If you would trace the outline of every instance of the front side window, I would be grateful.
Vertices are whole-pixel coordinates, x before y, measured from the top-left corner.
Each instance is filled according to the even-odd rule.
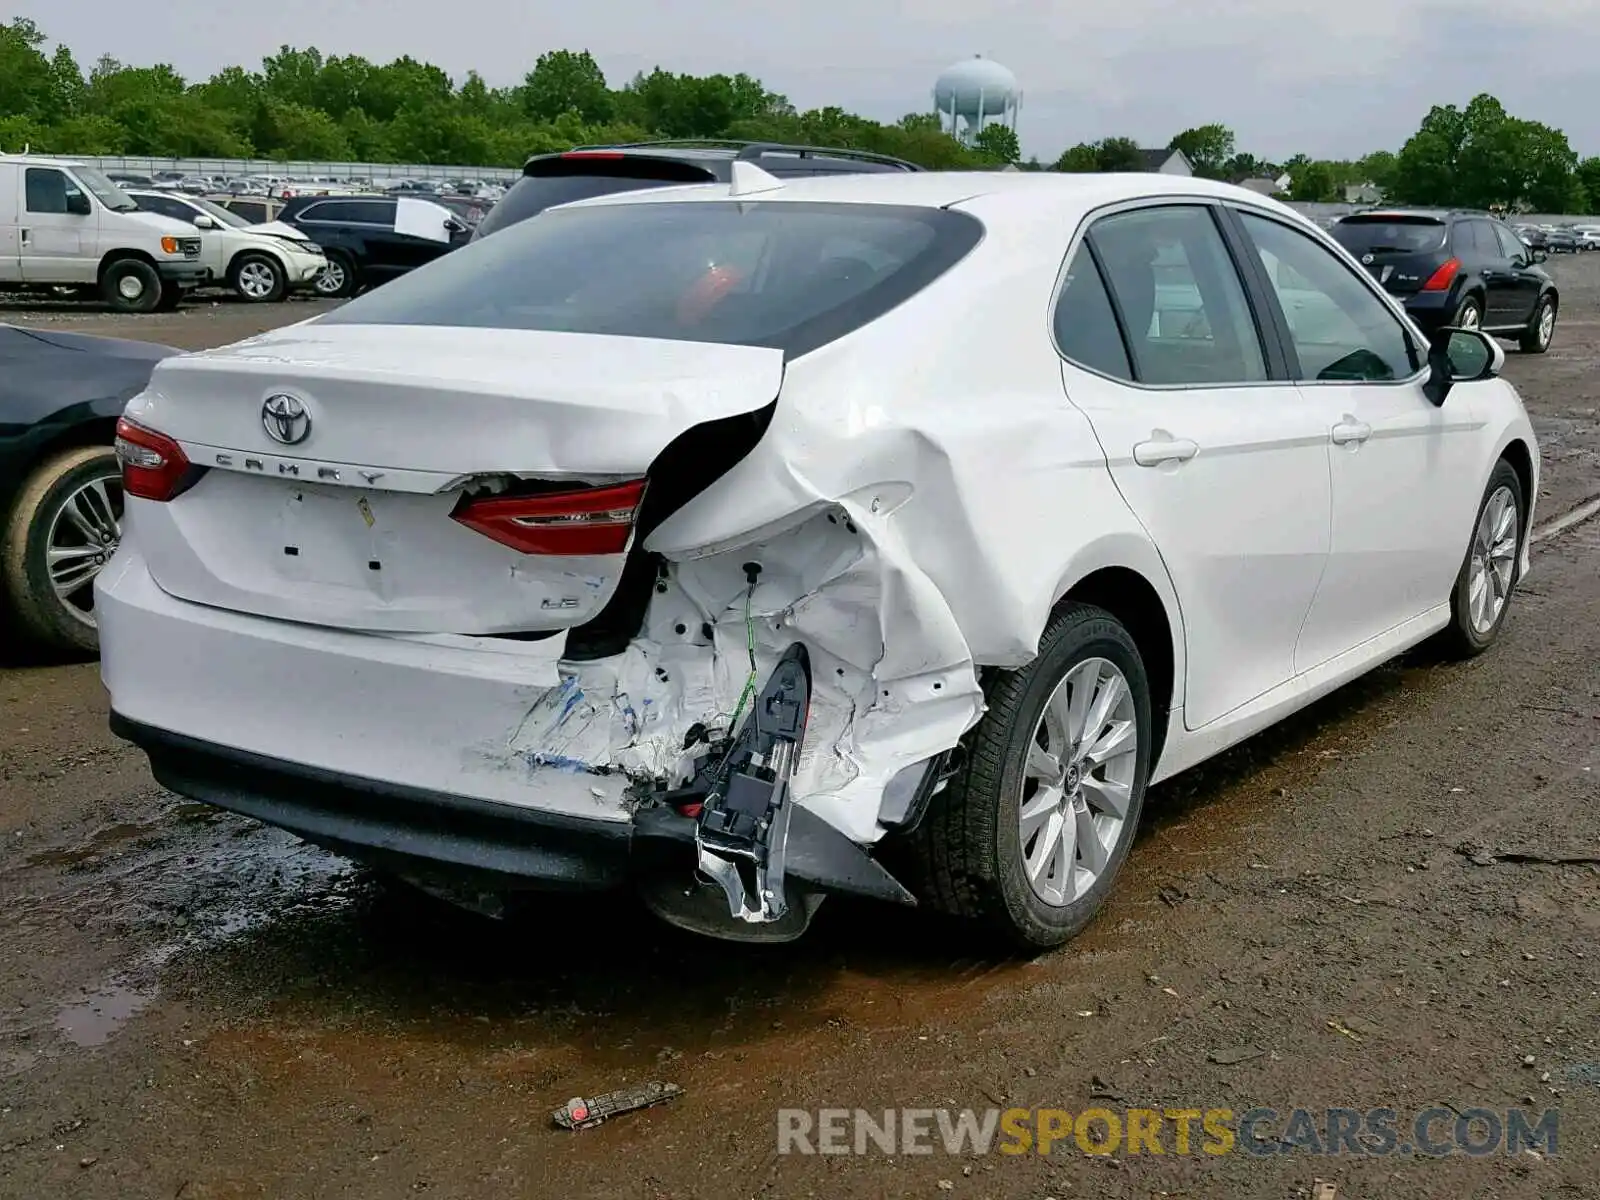
[[[25,205],[28,212],[38,214],[65,214],[69,212],[69,196],[82,194],[80,188],[63,171],[46,168],[27,168],[25,175]]]
[[[1416,350],[1403,324],[1343,262],[1313,239],[1274,220],[1248,213],[1238,214],[1257,253],[1282,310],[1299,364],[1299,379],[1325,381],[1389,381],[1408,378],[1421,369]]]
[[[1242,283],[1209,208],[1191,205],[1138,209],[1097,220],[1089,235],[1118,308],[1137,380],[1145,384],[1202,386],[1263,381],[1267,376],[1264,353]]]
[[[965,255],[981,238],[983,226],[967,214],[933,208],[789,202],[749,203],[714,202],[598,205],[553,210],[503,230],[489,246],[481,240],[362,297],[321,319],[331,323],[438,326],[553,331],[775,347],[796,356],[858,328],[914,295]]]
[[[1523,258],[1527,255],[1528,247],[1511,229],[1501,225],[1495,225],[1494,229],[1503,256],[1514,260]]]

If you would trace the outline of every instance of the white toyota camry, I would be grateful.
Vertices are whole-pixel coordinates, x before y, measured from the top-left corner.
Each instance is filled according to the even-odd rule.
[[[1422,336],[1385,292],[1322,231],[1284,206],[1227,185],[1157,175],[895,174],[780,181],[742,162],[731,183],[626,193],[555,209],[315,319],[222,349],[163,361],[120,425],[127,532],[96,593],[114,729],[145,749],[160,782],[460,898],[535,888],[636,887],[660,917],[716,937],[797,937],[827,894],[863,895],[951,912],[1024,949],[1058,945],[1090,920],[1130,850],[1147,785],[1204,760],[1425,638],[1472,655],[1495,641],[1526,560],[1540,455],[1497,343],[1477,330]]]

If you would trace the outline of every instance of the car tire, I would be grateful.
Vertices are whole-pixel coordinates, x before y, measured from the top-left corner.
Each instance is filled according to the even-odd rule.
[[[1466,328],[1481,328],[1483,313],[1482,305],[1474,296],[1469,296],[1463,299],[1450,323],[1453,327]]]
[[[339,250],[324,250],[329,264],[315,280],[314,289],[319,296],[326,298],[345,298],[353,295],[359,285],[358,271],[350,256]]]
[[[121,502],[120,471],[114,451],[110,447],[92,446],[69,449],[43,462],[26,479],[0,533],[0,580],[21,633],[32,642],[52,650],[95,652],[99,644],[93,616],[92,583],[120,539]],[[83,553],[63,565],[83,581],[70,598],[58,594],[51,573],[51,549],[83,549]],[[89,527],[101,529],[106,538],[97,545],[67,514],[68,505],[76,505]]]
[[[1496,641],[1503,627],[1516,585],[1526,509],[1521,480],[1509,463],[1501,459],[1493,470],[1475,515],[1465,557],[1450,597],[1450,623],[1438,638],[1440,648],[1449,658],[1466,659],[1482,653]]]
[[[139,259],[120,259],[106,266],[101,274],[100,293],[104,302],[115,311],[131,313],[151,313],[162,304],[164,285],[153,265]]]
[[[266,253],[246,253],[238,257],[230,268],[228,282],[231,289],[245,301],[251,303],[267,303],[281,301],[287,289],[287,276],[282,264]]]
[[[1553,296],[1545,295],[1539,301],[1528,326],[1520,336],[1519,345],[1521,352],[1529,354],[1541,354],[1547,351],[1552,341],[1558,310],[1557,302]]]
[[[971,923],[989,939],[1030,954],[1063,944],[1088,924],[1110,889],[1135,837],[1150,766],[1153,713],[1147,675],[1133,637],[1109,612],[1088,605],[1069,604],[1047,626],[1035,661],[1018,671],[993,670],[985,680],[986,714],[964,741],[962,765],[947,787],[933,796],[926,814],[910,837],[911,869],[924,904]],[[1100,731],[1132,728],[1134,746],[1120,748],[1107,763],[1083,767],[1082,744],[1109,745],[1110,734],[1094,739],[1080,728],[1075,752],[1070,725],[1076,713],[1081,727],[1093,712],[1090,706],[1103,696],[1115,700]],[[1069,764],[1053,787],[1046,780],[1064,758]],[[1091,858],[1081,859],[1090,828],[1096,831]],[[1068,828],[1079,835],[1069,849],[1063,835]],[[1059,745],[1065,751],[1054,759],[1047,751]],[[1059,844],[1059,857],[1043,853]]]

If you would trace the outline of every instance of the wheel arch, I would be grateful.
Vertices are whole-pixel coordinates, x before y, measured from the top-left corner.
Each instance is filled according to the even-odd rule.
[[[246,246],[235,252],[228,261],[224,271],[224,282],[231,280],[240,261],[249,257],[262,257],[271,260],[283,275],[286,284],[288,280],[288,268],[282,258],[272,249],[265,247]]]
[[[117,262],[132,260],[139,261],[156,270],[159,276],[159,268],[154,258],[147,252],[132,247],[120,247],[109,251],[103,256],[97,268],[97,281],[102,281],[107,270]]]
[[[1182,613],[1165,567],[1153,546],[1133,538],[1119,538],[1095,548],[1100,552],[1081,556],[1059,587],[1052,613],[1069,603],[1090,604],[1105,610],[1118,619],[1132,636],[1144,662],[1151,691],[1154,724],[1151,768],[1153,773],[1168,739],[1173,712],[1182,709],[1185,663]]]

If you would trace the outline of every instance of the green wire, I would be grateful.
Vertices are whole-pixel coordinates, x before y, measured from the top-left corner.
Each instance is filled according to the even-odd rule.
[[[740,717],[755,688],[757,675],[755,651],[755,636],[751,604],[754,587],[753,584],[747,591],[745,609],[745,621],[747,637],[747,650],[750,666],[749,674],[736,706],[730,725],[730,736],[737,733]]]

